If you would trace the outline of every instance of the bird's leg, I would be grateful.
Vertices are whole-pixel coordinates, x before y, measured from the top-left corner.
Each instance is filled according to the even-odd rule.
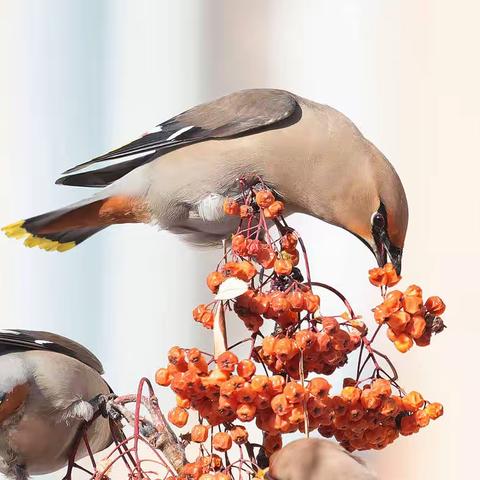
[[[75,460],[78,449],[81,441],[91,425],[97,418],[101,414],[98,409],[94,414],[90,421],[83,421],[80,426],[78,430],[72,443],[68,460],[67,471],[65,475],[62,480],[72,480],[72,472],[75,465]]]

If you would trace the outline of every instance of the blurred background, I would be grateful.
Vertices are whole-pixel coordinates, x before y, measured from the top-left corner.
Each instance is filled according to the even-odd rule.
[[[379,341],[398,367],[401,384],[445,405],[445,416],[413,437],[403,438],[383,451],[366,454],[367,462],[386,480],[471,478],[479,426],[474,402],[480,392],[474,374],[480,330],[473,306],[478,294],[480,214],[478,140],[480,133],[480,70],[478,63],[480,5],[475,1],[420,0],[268,1],[109,0],[0,0],[0,225],[52,209],[87,195],[87,191],[55,186],[53,181],[67,168],[131,140],[154,125],[194,105],[238,89],[254,87],[282,87],[346,113],[393,163],[404,183],[409,200],[411,217],[405,253],[403,289],[411,282],[422,286],[426,295],[438,294],[446,300],[448,330],[425,349],[415,348],[403,356],[386,340]],[[141,375],[151,376],[164,363],[171,344],[209,346],[209,334],[190,321],[191,308],[209,296],[203,281],[220,252],[193,249],[172,236],[138,225],[110,228],[65,255],[25,249],[20,243],[0,237],[0,328],[50,329],[85,343],[103,360],[109,381],[118,393],[131,393]],[[344,231],[298,215],[289,223],[304,233],[316,278],[341,288],[359,313],[378,303],[378,292],[367,282],[367,271],[375,261],[361,243]],[[174,397],[166,394],[161,403],[171,405]],[[329,298],[323,306],[328,313]]]

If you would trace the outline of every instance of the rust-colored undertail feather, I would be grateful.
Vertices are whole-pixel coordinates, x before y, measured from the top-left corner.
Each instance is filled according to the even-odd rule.
[[[98,200],[92,199],[89,203],[83,202],[14,223],[1,229],[7,236],[17,239],[24,239],[24,244],[28,247],[37,247],[49,251],[57,251],[61,252],[69,250],[101,230],[113,224],[126,223],[148,223],[150,216],[148,210],[142,201],[133,197],[121,196],[113,196]]]

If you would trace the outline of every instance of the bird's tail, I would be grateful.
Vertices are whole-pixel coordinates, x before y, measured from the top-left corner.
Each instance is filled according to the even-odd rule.
[[[8,225],[1,229],[9,237],[17,239],[24,239],[24,244],[28,247],[38,247],[45,250],[64,252],[74,247],[101,230],[113,224],[147,222],[149,221],[149,214],[143,202],[135,198],[117,195],[99,199],[95,197],[72,205]]]

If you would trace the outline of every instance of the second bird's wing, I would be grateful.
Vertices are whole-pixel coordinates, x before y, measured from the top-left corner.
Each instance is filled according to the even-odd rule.
[[[283,90],[267,89],[252,89],[240,91],[192,108],[158,125],[141,137],[108,153],[76,166],[66,171],[67,175],[58,179],[57,184],[78,186],[101,187],[108,185],[135,168],[150,161],[164,153],[183,146],[205,140],[226,138],[253,132],[259,129],[281,127],[284,120],[299,120],[292,115],[300,109],[294,95]],[[121,162],[95,170],[81,173],[73,173],[95,164],[123,158]]]
[[[0,355],[2,351],[17,350],[42,350],[51,351],[63,354],[76,359],[81,362],[87,365],[101,374],[103,374],[103,366],[97,357],[85,347],[74,341],[62,336],[48,332],[13,329],[8,329],[4,330],[0,330]]]

